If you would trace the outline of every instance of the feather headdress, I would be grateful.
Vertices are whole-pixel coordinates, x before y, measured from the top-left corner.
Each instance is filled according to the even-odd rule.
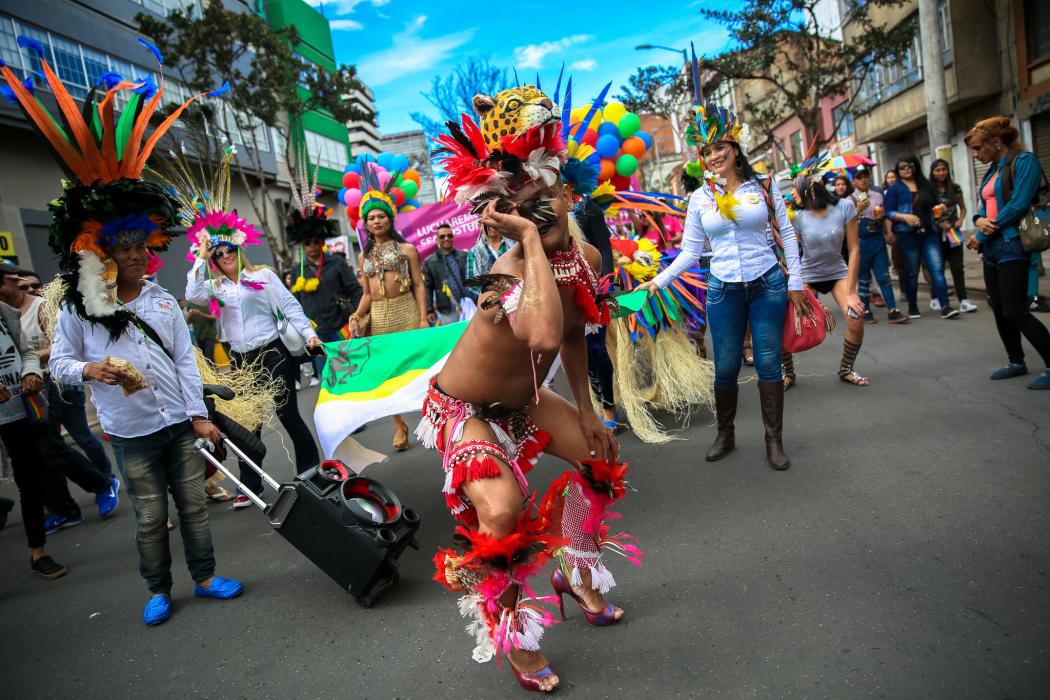
[[[803,176],[808,178],[813,182],[819,182],[830,169],[832,161],[832,157],[829,152],[825,151],[819,154],[810,157],[800,164],[793,164],[790,169],[792,179]]]
[[[693,106],[691,118],[685,132],[685,139],[688,144],[699,149],[706,145],[726,141],[736,143],[746,156],[750,146],[751,136],[749,126],[740,120],[738,116],[726,108],[709,100]]]
[[[395,172],[387,181],[384,187],[380,182],[378,171],[373,163],[365,162],[362,166],[360,178],[360,188],[362,196],[359,206],[359,217],[364,220],[370,210],[377,208],[383,210],[393,222],[396,215],[397,208],[394,198],[390,195],[390,191],[394,184],[397,174]]]
[[[93,322],[103,322],[114,337],[122,333],[129,320],[128,313],[119,308],[112,292],[116,270],[108,254],[114,243],[142,242],[152,250],[164,250],[170,241],[169,226],[177,222],[178,202],[163,186],[141,180],[142,172],[157,142],[177,120],[189,104],[202,96],[222,94],[229,86],[193,96],[163,119],[147,137],[147,130],[164,94],[163,77],[160,86],[147,79],[129,83],[114,73],[105,73],[88,93],[80,109],[44,56],[46,47],[30,37],[17,37],[18,46],[37,54],[44,79],[58,106],[57,117],[34,95],[31,78],[22,82],[10,68],[0,62],[0,72],[7,83],[6,96],[21,108],[26,118],[47,141],[54,157],[68,177],[61,196],[49,204],[53,217],[48,244],[60,257],[60,264],[68,277],[69,300],[80,315]],[[116,112],[116,97],[122,93],[131,93],[118,119]],[[139,42],[164,65],[159,49],[141,38]],[[94,279],[82,279],[89,269]]]
[[[305,146],[297,148],[298,156],[294,165],[290,170],[292,204],[289,210],[289,222],[285,228],[290,242],[300,244],[307,240],[318,238],[325,239],[339,236],[338,222],[330,218],[333,211],[317,201],[317,179],[320,165],[315,165],[311,176],[310,169]]]

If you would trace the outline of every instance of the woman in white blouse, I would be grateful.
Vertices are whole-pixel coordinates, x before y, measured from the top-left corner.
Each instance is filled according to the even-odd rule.
[[[299,412],[295,387],[299,364],[291,355],[280,338],[274,305],[310,345],[318,345],[320,341],[300,305],[273,271],[266,267],[251,265],[241,247],[227,241],[220,241],[207,247],[199,246],[197,259],[188,274],[185,298],[192,303],[207,304],[213,297],[218,303],[220,324],[223,335],[231,347],[231,360],[236,367],[261,359],[262,366],[280,382],[280,390],[275,399],[277,417],[289,435],[293,444],[297,472],[302,472],[318,463],[319,457],[314,438]],[[259,494],[262,490],[261,479],[255,471],[241,464],[241,482]],[[235,499],[233,508],[249,507],[252,503],[242,494]],[[209,272],[209,262],[215,274]]]
[[[782,331],[788,300],[803,314],[809,311],[804,293],[795,234],[778,188],[754,171],[746,157],[749,129],[728,111],[709,103],[696,107],[696,122],[686,132],[691,144],[699,147],[705,171],[705,182],[690,198],[686,217],[682,251],[673,263],[643,288],[663,288],[685,270],[696,263],[709,241],[712,252],[706,307],[714,351],[717,436],[705,459],[711,462],[722,458],[735,448],[734,421],[737,407],[738,383],[745,332],[750,325],[765,434],[767,460],[773,469],[784,470],[791,465],[782,445],[783,390],[781,360]],[[770,212],[774,212],[782,241],[787,275],[779,262],[770,229]]]

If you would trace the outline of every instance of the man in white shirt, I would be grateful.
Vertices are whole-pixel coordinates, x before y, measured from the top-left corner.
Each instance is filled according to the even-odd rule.
[[[60,312],[49,366],[57,381],[68,383],[94,381],[92,396],[103,428],[107,433],[136,512],[136,532],[141,572],[153,594],[143,614],[146,624],[159,624],[170,616],[171,558],[166,525],[169,488],[174,498],[187,562],[198,597],[231,598],[244,590],[239,582],[214,576],[215,563],[206,507],[203,461],[193,448],[196,437],[220,444],[220,432],[208,419],[202,393],[202,385],[187,328],[175,299],[158,285],[144,280],[148,250],[142,241],[118,242],[108,251],[117,268],[116,295],[121,309],[134,315],[117,338],[105,325],[88,320],[67,301]],[[148,387],[126,397],[120,384],[131,378],[128,373],[108,361],[110,355],[129,361],[148,383]]]

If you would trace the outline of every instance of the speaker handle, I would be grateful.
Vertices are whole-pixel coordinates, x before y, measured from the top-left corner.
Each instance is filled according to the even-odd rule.
[[[239,457],[260,476],[275,491],[279,490],[281,487],[274,478],[262,470],[260,466],[254,462],[245,454],[223,433],[222,441]],[[242,489],[242,491],[250,491],[251,489]],[[222,470],[227,474],[230,474],[224,469]]]
[[[206,442],[203,438],[199,438],[195,441],[194,445],[197,450],[204,458],[227,477],[233,481],[243,494],[249,498],[260,510],[266,510],[267,504],[250,489],[244,486],[242,482],[221,462],[214,457],[202,443]],[[225,441],[227,445],[233,445],[227,439]]]

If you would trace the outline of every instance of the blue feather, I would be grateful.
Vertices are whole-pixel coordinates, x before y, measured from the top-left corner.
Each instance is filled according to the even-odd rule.
[[[554,94],[554,101],[556,104],[560,104],[560,91],[565,65],[563,60],[560,70],[556,87]]]
[[[565,94],[562,106],[562,126],[560,135],[563,141],[568,141],[569,131],[571,127],[571,117],[572,105],[571,101],[572,83],[571,75],[566,86]]]
[[[139,86],[131,91],[142,95],[145,100],[153,96],[158,91],[158,87],[151,76],[147,76],[134,81],[141,84]]]
[[[159,63],[163,65],[164,62],[163,57],[159,49],[155,45],[148,41],[142,38],[138,38],[137,41],[153,54]]]
[[[694,100],[698,103],[702,101],[702,94],[698,62],[695,52],[695,47],[692,41],[690,42],[691,56],[691,69],[693,80]]]
[[[36,52],[39,57],[44,57],[46,50],[44,46],[40,41],[24,35],[19,35],[16,40],[19,47]]]
[[[610,90],[612,85],[611,80],[603,89],[598,96],[593,102],[585,117],[577,129],[575,133],[574,139],[579,143],[588,126],[591,122],[598,110],[603,106],[605,98]]]
[[[516,68],[515,67],[514,72],[515,87],[521,87],[521,85]]]
[[[230,82],[227,80],[224,84],[215,90],[207,93],[210,96],[219,96],[223,94],[229,90],[231,86]]]
[[[107,91],[114,87],[123,80],[122,76],[120,74],[113,72],[107,72],[100,76],[96,84],[98,86],[104,85]]]

